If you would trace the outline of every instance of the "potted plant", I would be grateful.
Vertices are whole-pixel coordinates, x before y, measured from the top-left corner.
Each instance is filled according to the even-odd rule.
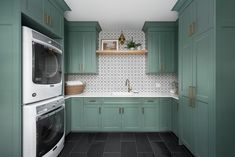
[[[133,36],[131,40],[132,41],[127,41],[127,47],[125,48],[132,50],[138,49],[136,48],[142,45],[139,43],[137,43],[133,41]]]

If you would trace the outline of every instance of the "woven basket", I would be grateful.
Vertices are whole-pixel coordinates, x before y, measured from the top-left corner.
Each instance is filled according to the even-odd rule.
[[[65,86],[65,93],[66,95],[70,95],[79,94],[83,92],[85,88],[85,85],[75,85],[73,86]]]

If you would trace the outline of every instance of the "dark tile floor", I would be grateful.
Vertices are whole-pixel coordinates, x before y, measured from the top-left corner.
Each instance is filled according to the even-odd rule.
[[[173,133],[169,132],[165,132],[161,133],[72,133],[67,136],[64,148],[62,152],[60,153],[59,157],[193,157],[189,151],[183,146],[178,145],[178,139]]]

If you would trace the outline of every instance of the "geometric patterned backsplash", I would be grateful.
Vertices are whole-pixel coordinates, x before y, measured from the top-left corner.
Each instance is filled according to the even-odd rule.
[[[176,80],[178,80],[176,76],[172,74],[168,74],[150,75],[145,74],[145,63],[146,55],[99,55],[98,58],[98,75],[68,75],[65,80],[79,80],[86,83],[86,87],[85,92],[126,92],[127,88],[125,85],[126,78],[130,80],[133,90],[140,92],[168,93],[171,88],[171,83]],[[142,44],[144,49],[145,41],[144,33],[139,31],[140,32],[123,31],[126,39],[131,39],[132,35],[135,41]],[[121,32],[100,32],[100,39],[117,39]],[[156,89],[156,83],[160,83],[161,87]],[[123,45],[120,49],[124,49]]]

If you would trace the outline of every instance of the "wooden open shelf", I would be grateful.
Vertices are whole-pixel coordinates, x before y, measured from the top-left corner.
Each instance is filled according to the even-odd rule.
[[[116,51],[112,50],[107,50],[101,51],[103,50],[97,50],[96,53],[100,55],[143,55],[147,53],[147,50],[114,50]]]

